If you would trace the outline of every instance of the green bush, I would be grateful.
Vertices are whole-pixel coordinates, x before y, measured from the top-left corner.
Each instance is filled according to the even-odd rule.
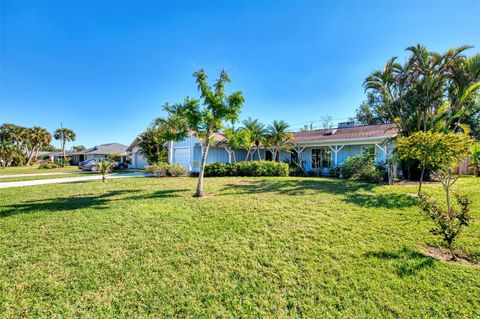
[[[49,169],[58,168],[59,166],[58,164],[54,162],[48,161],[49,162],[44,162],[40,164],[38,168],[41,169]]]
[[[207,164],[205,168],[205,176],[211,177],[230,176],[289,176],[289,167],[287,163],[280,162],[266,161],[244,161],[229,164],[221,163],[216,162],[216,163]]]
[[[385,166],[380,164],[376,164],[373,156],[368,156],[360,154],[355,156],[347,158],[347,159],[340,167],[341,175],[345,178],[356,180],[362,180],[370,182],[374,182],[379,183],[385,180],[386,176],[386,171]]]
[[[145,170],[146,172],[151,174],[156,177],[173,176],[183,176],[187,174],[186,169],[184,166],[177,164],[171,164],[164,162],[159,162],[161,163],[154,164],[147,166]]]

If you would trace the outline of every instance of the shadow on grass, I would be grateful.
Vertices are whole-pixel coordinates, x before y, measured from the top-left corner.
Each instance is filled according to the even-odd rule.
[[[419,271],[425,268],[429,267],[433,267],[436,261],[432,258],[407,247],[403,247],[402,249],[396,252],[382,250],[380,251],[374,251],[365,253],[364,256],[368,258],[375,258],[385,260],[395,260],[399,262],[396,265],[396,274],[402,278],[408,276],[413,276]]]
[[[105,209],[109,207],[109,202],[127,200],[134,200],[155,199],[173,197],[181,197],[179,193],[189,190],[187,189],[168,189],[164,190],[161,190],[151,193],[136,195],[129,195],[129,194],[141,192],[138,190],[120,190],[97,194],[74,195],[67,197],[60,197],[28,202],[17,204],[3,206],[0,210],[0,217],[5,217],[18,214],[33,213],[39,211],[51,212],[82,209],[88,208]]]
[[[0,217],[5,217],[18,214],[34,213],[39,211],[54,212],[59,211],[83,209],[87,208],[104,209],[108,208],[108,203],[111,201],[121,200],[126,198],[119,198],[116,196],[138,192],[138,190],[120,190],[97,194],[76,195],[68,197],[59,197],[16,204],[3,206],[0,212]]]
[[[137,200],[148,199],[168,198],[172,198],[183,197],[180,193],[188,191],[192,191],[189,189],[167,189],[163,190],[160,190],[152,193],[139,195],[130,196],[124,199],[132,200],[133,199],[134,200],[139,199]]]
[[[242,180],[236,183],[230,183],[224,186],[222,190],[222,195],[254,194],[265,193],[273,193],[292,196],[299,195],[306,195],[314,192],[338,195],[343,201],[365,207],[402,208],[412,206],[416,204],[416,199],[404,194],[376,194],[372,192],[378,185],[369,183],[336,179],[328,179],[324,178],[316,179],[288,179],[282,180],[274,179]]]

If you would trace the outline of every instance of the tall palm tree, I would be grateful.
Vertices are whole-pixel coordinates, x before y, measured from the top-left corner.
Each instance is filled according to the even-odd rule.
[[[35,155],[42,146],[45,145],[50,144],[52,140],[52,136],[46,129],[39,127],[35,126],[29,129],[28,138],[29,144],[31,148],[31,150],[30,154],[28,158],[27,165],[31,165],[30,164]]]
[[[289,130],[289,125],[284,121],[279,121],[275,120],[272,124],[268,126],[267,130],[268,134],[268,143],[271,147],[273,151],[273,160],[278,161],[279,157],[281,151],[287,148],[288,144],[293,140],[293,134]]]
[[[73,130],[66,128],[60,128],[54,131],[54,136],[55,140],[57,140],[61,141],[63,156],[62,168],[65,164],[66,160],[66,145],[67,141],[75,141],[76,137],[76,135]]]
[[[260,146],[265,140],[267,132],[264,124],[257,119],[253,119],[249,117],[249,118],[243,121],[243,127],[247,132],[250,142],[250,147],[254,149],[251,156],[253,159],[253,154],[257,149],[259,159],[261,160]]]

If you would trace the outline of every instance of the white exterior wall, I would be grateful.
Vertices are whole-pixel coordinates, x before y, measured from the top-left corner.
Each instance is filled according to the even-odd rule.
[[[146,159],[141,153],[139,148],[138,147],[134,147],[132,151],[132,156],[131,154],[132,161],[131,168],[138,169],[144,169],[148,164],[147,160]]]

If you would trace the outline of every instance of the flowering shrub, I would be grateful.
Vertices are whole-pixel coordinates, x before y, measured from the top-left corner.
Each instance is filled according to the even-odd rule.
[[[145,171],[151,174],[156,177],[173,176],[183,176],[187,174],[186,169],[184,166],[177,164],[171,164],[164,162],[158,162],[160,163],[150,165],[146,167]]]

